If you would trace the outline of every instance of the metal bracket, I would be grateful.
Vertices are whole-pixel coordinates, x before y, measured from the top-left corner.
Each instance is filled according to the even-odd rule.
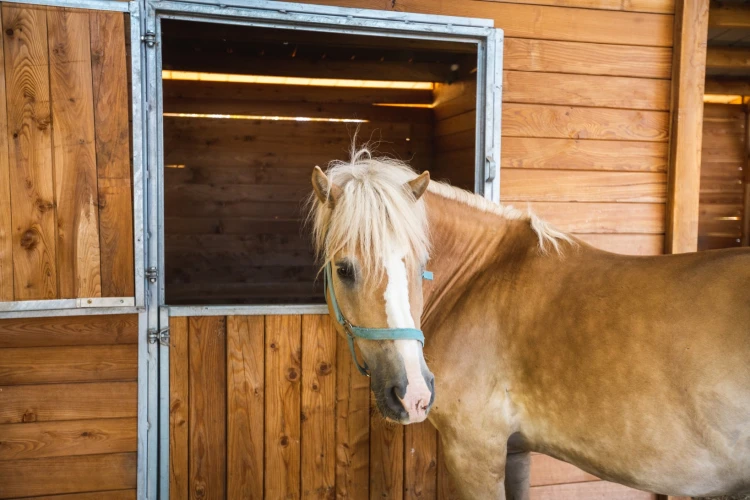
[[[169,346],[170,337],[169,332],[169,328],[160,329],[148,329],[148,342],[151,344],[158,342],[162,345]]]
[[[145,270],[145,275],[149,282],[153,284],[157,282],[158,276],[158,271],[157,267],[153,266],[150,267]]]
[[[153,48],[158,42],[157,41],[155,32],[151,31],[148,31],[143,35],[141,37],[142,42],[146,44],[149,48]]]
[[[491,155],[488,155],[485,160],[486,160],[486,165],[487,169],[486,170],[487,174],[485,182],[493,182],[497,174],[497,167],[496,163],[494,159]]]

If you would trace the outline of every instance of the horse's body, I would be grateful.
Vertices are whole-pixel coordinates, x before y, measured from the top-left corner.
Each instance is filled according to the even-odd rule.
[[[540,253],[538,237],[526,220],[507,220],[428,192],[425,199],[434,247],[429,265],[436,280],[424,287],[423,327],[426,338],[425,353],[436,379],[437,399],[429,418],[441,433],[450,467],[467,498],[498,498],[506,463],[505,443],[509,438],[513,477],[505,479],[508,487],[518,499],[528,487],[527,451],[537,451],[568,461],[600,477],[645,490],[678,495],[711,495],[750,489],[750,252],[743,249],[657,257],[629,257],[602,252],[585,244],[560,242],[561,252]]]
[[[576,465],[600,477],[645,490],[674,495],[713,495],[750,490],[750,253],[746,249],[653,257],[628,257],[600,251],[550,229],[538,219],[492,205],[479,198],[437,183],[424,193],[415,191],[412,200],[424,205],[432,244],[428,266],[435,280],[424,285],[412,279],[400,295],[405,303],[402,313],[412,311],[425,336],[424,352],[435,377],[433,392],[424,360],[407,349],[417,341],[357,341],[363,356],[372,369],[373,387],[381,412],[402,422],[419,421],[429,410],[430,393],[437,395],[429,417],[440,433],[448,466],[463,497],[467,498],[528,498],[529,451],[546,453]],[[343,242],[325,257],[338,266],[336,293],[347,316],[359,325],[394,328],[403,326],[381,310],[384,292],[386,311],[394,309],[392,287],[360,284],[359,269],[342,272],[342,267],[364,262],[369,247]],[[349,178],[341,165],[327,188],[322,178],[316,187],[325,215],[316,218],[319,249],[334,212],[346,196],[369,196],[357,190],[379,174],[376,161]],[[401,279],[414,275],[405,256],[406,270]],[[386,261],[387,281],[393,277]],[[408,411],[397,412],[399,401]],[[389,212],[384,220],[400,215]]]

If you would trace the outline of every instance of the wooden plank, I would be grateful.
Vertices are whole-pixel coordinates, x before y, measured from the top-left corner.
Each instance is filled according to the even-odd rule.
[[[265,497],[270,498],[300,498],[300,409],[301,389],[300,385],[301,373],[301,317],[296,315],[266,316],[265,322],[266,382],[265,421]]]
[[[526,104],[509,103],[503,106],[502,127],[503,136],[514,137],[562,138],[643,141],[665,142],[668,138],[668,113],[657,111],[643,111]],[[440,126],[439,122],[436,126],[436,134]]]
[[[47,12],[47,23],[50,51],[49,69],[53,125],[52,134],[57,222],[57,265],[59,298],[101,297],[101,289],[97,183],[89,25],[88,12],[50,8]]]
[[[530,491],[530,500],[579,500],[583,498],[605,498],[609,500],[655,500],[656,496],[654,494],[632,489],[616,484],[603,481],[577,483],[561,485],[543,486],[532,487]]]
[[[89,346],[0,349],[0,385],[5,385],[107,381],[112,380],[136,380],[138,375],[138,353],[135,345],[115,345],[113,346]]]
[[[0,498],[22,497],[68,493],[131,489],[136,487],[136,453],[119,453],[98,455],[44,458],[25,460],[0,461],[0,476],[3,480],[0,484]]]
[[[380,415],[373,401],[371,410],[370,429],[370,500],[375,500],[384,498],[391,499],[403,499],[404,487],[404,426],[388,422]]]
[[[12,256],[13,244],[12,233],[10,171],[8,141],[8,123],[5,68],[4,36],[0,36],[0,66],[3,70],[0,74],[0,301],[12,301],[14,297],[13,272],[13,260]],[[0,9],[0,25],[2,25],[2,13]]]
[[[450,473],[447,468],[445,461],[443,446],[442,441],[439,436],[438,441],[438,461],[437,484],[437,500],[461,500],[456,489],[454,481]]]
[[[211,99],[221,96],[226,99],[237,101],[265,101],[280,102],[361,104],[384,103],[429,104],[433,102],[432,91],[419,89],[371,88],[352,88],[312,86],[234,83],[228,82],[186,81],[165,79],[163,93],[165,100],[176,99],[188,100],[193,99]]]
[[[65,494],[66,495],[58,495],[27,497],[23,500],[100,500],[104,495],[107,500],[136,500],[137,490],[135,489],[129,489],[125,490],[114,490],[98,492]]]
[[[531,467],[530,482],[532,486],[538,486],[595,481],[599,481],[600,479],[579,469],[572,465],[542,454],[536,454],[531,457]]]
[[[710,7],[708,24],[710,28],[750,28],[750,6],[742,4],[725,4],[716,2],[712,2]]]
[[[404,428],[404,499],[436,498],[437,489],[437,432],[430,422],[426,421],[421,423],[409,425]]]
[[[575,234],[576,237],[596,247],[610,252],[631,255],[659,255],[663,253],[664,243],[664,236],[656,234],[655,235],[647,234]]]
[[[15,300],[53,299],[58,297],[56,253],[56,232],[55,197],[53,182],[50,93],[47,26],[45,10],[3,3],[2,7],[8,123],[8,134],[13,233],[14,295]]]
[[[189,413],[189,326],[187,317],[174,317],[169,319],[170,336],[169,374],[170,378],[169,391],[170,404],[169,425],[169,488],[170,498],[174,500],[189,500]]]
[[[705,94],[750,95],[750,81],[746,78],[729,78],[707,77],[705,83]]]
[[[264,316],[229,316],[227,320],[227,409],[228,413],[227,444],[227,498],[261,499],[263,495],[264,473],[264,346]]]
[[[134,269],[132,203],[132,188],[130,154],[128,75],[126,60],[124,18],[123,13],[92,11],[90,15],[91,44],[97,173],[99,190],[99,226],[103,296],[134,296]]]
[[[530,207],[533,212],[545,220],[550,222],[560,229],[568,232],[583,233],[663,234],[665,226],[665,205],[661,203],[583,203],[531,202]]]
[[[705,78],[706,44],[709,0],[697,0],[689,3],[678,2],[675,15],[675,42],[672,84],[672,105],[668,202],[665,247],[667,253],[677,253],[695,251],[697,247],[700,174],[703,104],[703,86]]]
[[[622,0],[501,0],[510,3],[543,5],[558,6],[576,8],[582,8],[639,12],[644,12],[663,13],[670,14],[674,12],[674,0],[631,0],[627,2],[622,2]],[[502,1],[500,0],[481,0],[484,1]]]
[[[570,139],[556,139],[509,137],[502,140],[503,153],[500,168],[521,168],[575,170],[637,171],[648,172],[665,172],[667,165],[668,147],[667,143],[624,141],[601,141]]]
[[[721,47],[714,46],[706,48],[706,68],[728,70],[737,70],[750,68],[750,57],[744,47]]]
[[[598,172],[576,171],[534,170],[508,168],[502,172],[501,199],[505,201],[556,201],[577,202],[660,203],[666,200],[667,177],[665,173],[637,172]]]
[[[226,322],[224,317],[189,317],[189,324],[189,434],[189,493],[191,498],[220,499],[225,498],[226,472]]]
[[[86,419],[135,417],[137,413],[137,382],[106,382],[100,383],[53,384],[38,385],[6,386],[0,387],[0,424]]]
[[[651,78],[641,78],[589,75],[577,75],[554,73],[541,73],[521,71],[503,71],[503,102],[535,104],[544,104],[649,110],[669,110],[669,100],[670,84],[669,80],[659,80]]]
[[[336,498],[350,498],[356,500],[367,500],[369,495],[369,461],[370,379],[359,374],[354,367],[346,340],[339,336],[337,340],[337,357],[336,390],[337,394],[336,415]]]
[[[121,418],[119,419],[108,419],[33,423],[0,425],[0,435],[3,439],[0,443],[0,461],[67,456],[135,452],[137,448],[137,420],[133,418]]]
[[[441,14],[494,19],[496,26],[502,26],[506,37],[589,42],[607,44],[618,44],[668,47],[672,45],[673,16],[669,15],[555,7],[539,5],[523,5],[514,3],[482,2],[463,0],[401,0],[393,7],[400,11],[433,14]],[[352,5],[351,0],[326,1],[327,4]]]
[[[671,75],[672,57],[672,49],[665,47],[650,47],[627,45],[612,45],[506,37],[504,41],[504,70],[510,70],[616,76],[643,78],[669,79]]]
[[[65,316],[63,317],[6,319],[0,320],[0,348],[22,347],[83,346],[125,344],[134,344],[138,342],[138,318],[136,314],[124,315]]]
[[[337,334],[328,315],[303,315],[301,329],[302,341],[302,363],[301,486],[302,498],[313,498],[324,499],[333,498],[335,494],[335,472],[336,460],[335,447],[336,363],[336,348]]]

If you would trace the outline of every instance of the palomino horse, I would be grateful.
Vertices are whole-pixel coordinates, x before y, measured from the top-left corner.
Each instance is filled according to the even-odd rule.
[[[351,162],[332,162],[325,175],[317,166],[313,173],[312,219],[315,243],[326,265],[328,305],[342,335],[356,340],[380,410],[386,418],[405,424],[430,419],[442,439],[447,465],[464,499],[521,499],[529,497],[529,451],[536,451],[564,460],[604,479],[661,494],[707,496],[750,490],[750,251],[727,250],[669,256],[633,257],[604,252],[555,230],[535,216],[494,204],[474,194],[430,180],[427,171],[419,176],[399,161],[372,158],[366,149],[354,153]],[[424,265],[435,274],[433,282],[420,279]],[[424,330],[424,352],[431,365],[428,370],[423,357],[420,327]]]

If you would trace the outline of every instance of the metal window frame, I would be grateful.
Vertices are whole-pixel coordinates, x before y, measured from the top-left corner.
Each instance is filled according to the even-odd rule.
[[[477,74],[475,192],[499,203],[500,177],[499,173],[502,78],[503,31],[495,28],[493,20],[419,14],[258,0],[142,0],[145,7],[144,38],[146,42],[145,68],[143,77],[146,140],[147,176],[147,229],[150,236],[146,250],[148,265],[165,270],[164,243],[164,179],[161,19],[174,19],[258,27],[421,39],[470,43],[477,46]],[[170,306],[166,304],[164,272],[159,272],[154,282],[147,283],[147,327],[158,344],[168,345],[169,317],[245,315],[327,314],[327,305],[286,305]],[[149,393],[149,405],[158,397],[159,411],[159,469],[158,494],[161,499],[169,499],[169,348],[164,348],[158,354],[159,391]],[[153,441],[149,441],[149,458],[152,454]],[[154,374],[149,370],[149,382]],[[149,460],[149,479],[152,473]]]

